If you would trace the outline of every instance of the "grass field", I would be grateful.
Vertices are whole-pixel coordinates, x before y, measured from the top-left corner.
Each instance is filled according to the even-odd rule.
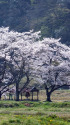
[[[12,100],[13,101],[7,101],[9,100],[3,101],[5,100],[0,101],[0,125],[70,125],[70,90],[58,90],[53,93],[51,97],[52,101],[53,102],[47,102],[45,101],[46,99],[45,91],[41,91],[39,94],[39,99],[38,103],[37,101],[21,101],[17,102]],[[36,100],[36,97],[35,98]]]

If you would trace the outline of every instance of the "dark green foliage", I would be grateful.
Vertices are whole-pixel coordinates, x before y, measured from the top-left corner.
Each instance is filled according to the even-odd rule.
[[[70,45],[70,0],[38,0],[0,0],[0,26],[9,26],[11,30],[12,29],[19,32],[28,31],[31,29],[34,29],[36,31],[41,30],[42,32],[42,37],[48,37],[61,38],[61,42],[66,44],[69,45]]]

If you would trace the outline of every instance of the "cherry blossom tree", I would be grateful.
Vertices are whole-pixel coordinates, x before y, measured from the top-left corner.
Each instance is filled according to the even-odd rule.
[[[39,83],[40,87],[43,86],[45,87],[47,97],[47,101],[51,101],[50,97],[53,91],[54,91],[64,86],[70,86],[70,56],[67,54],[70,54],[70,48],[66,47],[68,46],[63,45],[56,40],[56,43],[54,39],[44,39],[44,40],[40,42],[38,46],[37,47],[37,43],[35,44],[34,45],[34,49],[33,58],[32,56],[33,60],[32,65],[34,65],[33,68],[33,72],[32,74],[35,79],[36,77],[37,82]]]
[[[52,38],[51,39],[47,38],[44,38],[41,42],[40,37],[40,32],[36,32],[34,33],[33,31],[22,33],[15,32],[13,31],[9,31],[9,28],[0,28],[0,55],[6,55],[7,65],[6,75],[4,77],[3,81],[6,82],[6,85],[10,85],[11,84],[16,83],[16,100],[19,100],[19,94],[29,83],[31,79],[32,78],[36,80],[39,84],[39,86],[44,86],[46,90],[47,100],[47,101],[51,101],[50,97],[52,92],[57,89],[65,85],[70,85],[70,48],[67,46],[60,43],[59,44],[59,40],[56,40]],[[27,79],[25,83],[21,89],[19,91],[19,85],[21,80],[25,75]]]
[[[30,74],[29,59],[30,61],[32,48],[31,44],[35,41],[36,41],[36,37],[38,41],[39,35],[38,37],[39,32],[37,33],[33,33],[33,31],[28,32],[24,33],[20,33],[12,31],[9,31],[9,28],[1,28],[0,31],[1,40],[0,45],[1,49],[0,52],[1,56],[4,55],[6,55],[5,59],[7,60],[7,65],[6,76],[5,74],[3,82],[7,85],[5,86],[8,86],[15,83],[16,85],[16,98],[17,102],[19,99],[19,95],[22,90],[28,85],[31,79],[29,78]],[[19,88],[19,85],[22,78],[25,77],[26,75],[26,81],[22,87],[23,88]]]

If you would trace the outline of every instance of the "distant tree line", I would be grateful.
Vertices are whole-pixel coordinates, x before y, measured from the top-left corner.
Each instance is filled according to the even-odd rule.
[[[70,0],[19,0],[0,0],[0,27],[5,26],[3,27],[9,26],[10,28],[11,29],[20,32],[25,32],[34,29],[34,31],[41,31],[42,38],[45,37],[61,38],[60,42],[64,43],[68,45],[70,45]]]

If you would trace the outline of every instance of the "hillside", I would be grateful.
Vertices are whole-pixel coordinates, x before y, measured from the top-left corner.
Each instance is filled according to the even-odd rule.
[[[24,32],[28,31],[32,29],[35,31],[41,30],[42,37],[48,37],[61,38],[61,42],[66,44],[69,45],[70,45],[70,0],[0,0],[0,27],[4,26],[5,27],[9,26],[10,28],[11,29],[12,29],[19,32]]]

